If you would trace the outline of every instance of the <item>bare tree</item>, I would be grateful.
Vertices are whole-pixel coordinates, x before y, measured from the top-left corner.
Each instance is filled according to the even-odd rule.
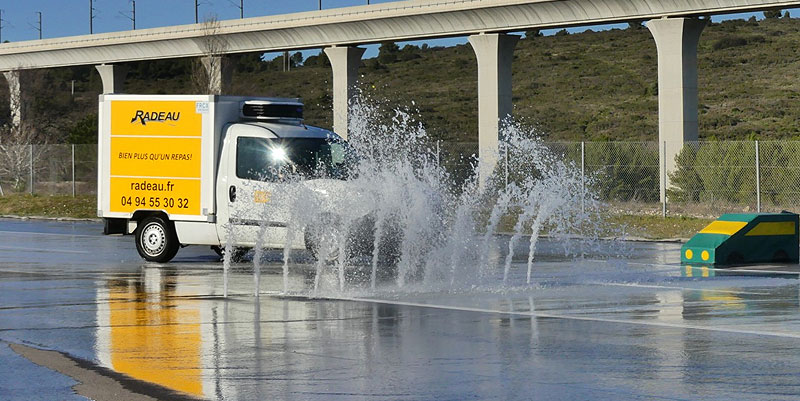
[[[203,50],[204,55],[193,63],[192,74],[192,84],[193,88],[196,93],[203,93],[220,94],[223,92],[224,76],[230,73],[228,66],[223,57],[228,47],[227,40],[219,33],[220,29],[220,23],[216,16],[212,16],[203,22],[203,35],[200,39],[200,45]]]
[[[36,168],[43,156],[44,146],[34,147],[34,144],[45,144],[45,137],[34,119],[25,119],[23,111],[25,102],[20,90],[22,82],[28,82],[28,71],[19,70],[11,72],[15,75],[15,79],[9,79],[9,89],[11,93],[10,111],[11,119],[0,127],[0,181],[5,180],[11,183],[12,191],[20,192],[25,190],[31,174]]]

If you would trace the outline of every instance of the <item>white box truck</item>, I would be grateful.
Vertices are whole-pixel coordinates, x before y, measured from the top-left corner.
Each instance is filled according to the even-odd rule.
[[[269,202],[277,181],[274,170],[265,167],[284,161],[319,172],[319,163],[327,163],[329,168],[348,164],[346,144],[339,136],[327,130],[302,124],[303,104],[297,99],[253,98],[204,95],[102,95],[99,102],[98,215],[104,219],[104,234],[133,234],[139,254],[148,261],[167,262],[173,258],[182,245],[208,245],[220,253],[223,245],[229,242],[241,249],[255,246],[260,225],[266,224],[258,215],[258,205]],[[270,220],[268,230],[262,230],[261,244],[265,247],[283,248],[286,241],[286,222]],[[310,246],[302,234],[289,245],[293,248],[306,248]],[[231,231],[236,232],[235,238],[228,238]]]

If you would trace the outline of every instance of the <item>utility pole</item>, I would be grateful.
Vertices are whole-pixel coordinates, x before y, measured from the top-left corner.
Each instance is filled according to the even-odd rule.
[[[3,25],[2,25],[4,21],[2,17],[3,13],[4,10],[0,9],[0,44],[2,44],[2,31]]]
[[[133,29],[134,30],[136,30],[136,4],[135,0],[131,0],[132,6],[131,14],[129,15],[122,12],[119,12],[119,14],[127,18],[132,21]]]
[[[322,10],[322,0],[320,0],[318,1],[319,5],[319,10]]]
[[[240,18],[243,19],[244,17],[244,0],[240,0],[238,4],[233,1],[234,0],[229,0],[229,2],[240,10]]]
[[[198,24],[199,22],[199,0],[195,0],[195,23]]]
[[[38,15],[38,28],[35,28],[38,30],[39,34],[39,39],[41,40],[43,36],[42,35],[42,12],[36,12]]]
[[[90,34],[93,34],[93,19],[95,18],[94,14],[94,10],[93,5],[94,0],[89,0],[89,5],[90,5],[89,9],[90,13],[89,24],[90,30]]]

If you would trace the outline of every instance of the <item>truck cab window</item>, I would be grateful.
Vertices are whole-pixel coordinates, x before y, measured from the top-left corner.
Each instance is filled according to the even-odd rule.
[[[236,172],[238,177],[243,179],[275,182],[291,178],[308,179],[323,178],[346,179],[354,161],[351,151],[346,143],[320,138],[277,138],[273,139],[254,137],[239,137],[237,141],[237,151]]]

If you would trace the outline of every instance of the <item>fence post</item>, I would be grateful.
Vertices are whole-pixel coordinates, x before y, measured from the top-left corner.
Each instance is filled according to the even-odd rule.
[[[667,214],[667,201],[666,180],[667,172],[666,168],[667,148],[667,142],[663,140],[662,147],[662,165],[661,190],[664,195],[662,205],[662,218],[666,218]]]
[[[761,205],[760,182],[760,155],[759,142],[757,139],[755,142],[755,159],[756,181],[756,190],[757,212],[760,213],[761,211]]]
[[[75,197],[76,195],[76,191],[75,170],[75,144],[71,144],[71,155],[72,177],[72,196]]]
[[[585,180],[585,143],[583,140],[581,143],[581,182],[582,186],[581,188],[582,192],[581,203],[581,210],[582,214],[585,214],[585,199],[586,195]]]
[[[33,185],[34,187],[34,172],[33,174],[34,169],[33,162],[34,164],[33,155],[33,144],[29,144],[29,180],[30,186],[29,190],[30,194],[34,193]]]
[[[440,146],[441,141],[442,140],[437,140],[436,143],[436,160],[437,168],[441,168]]]
[[[505,188],[508,188],[509,178],[509,148],[508,143],[504,143],[504,157],[505,161],[504,166],[504,178]]]

